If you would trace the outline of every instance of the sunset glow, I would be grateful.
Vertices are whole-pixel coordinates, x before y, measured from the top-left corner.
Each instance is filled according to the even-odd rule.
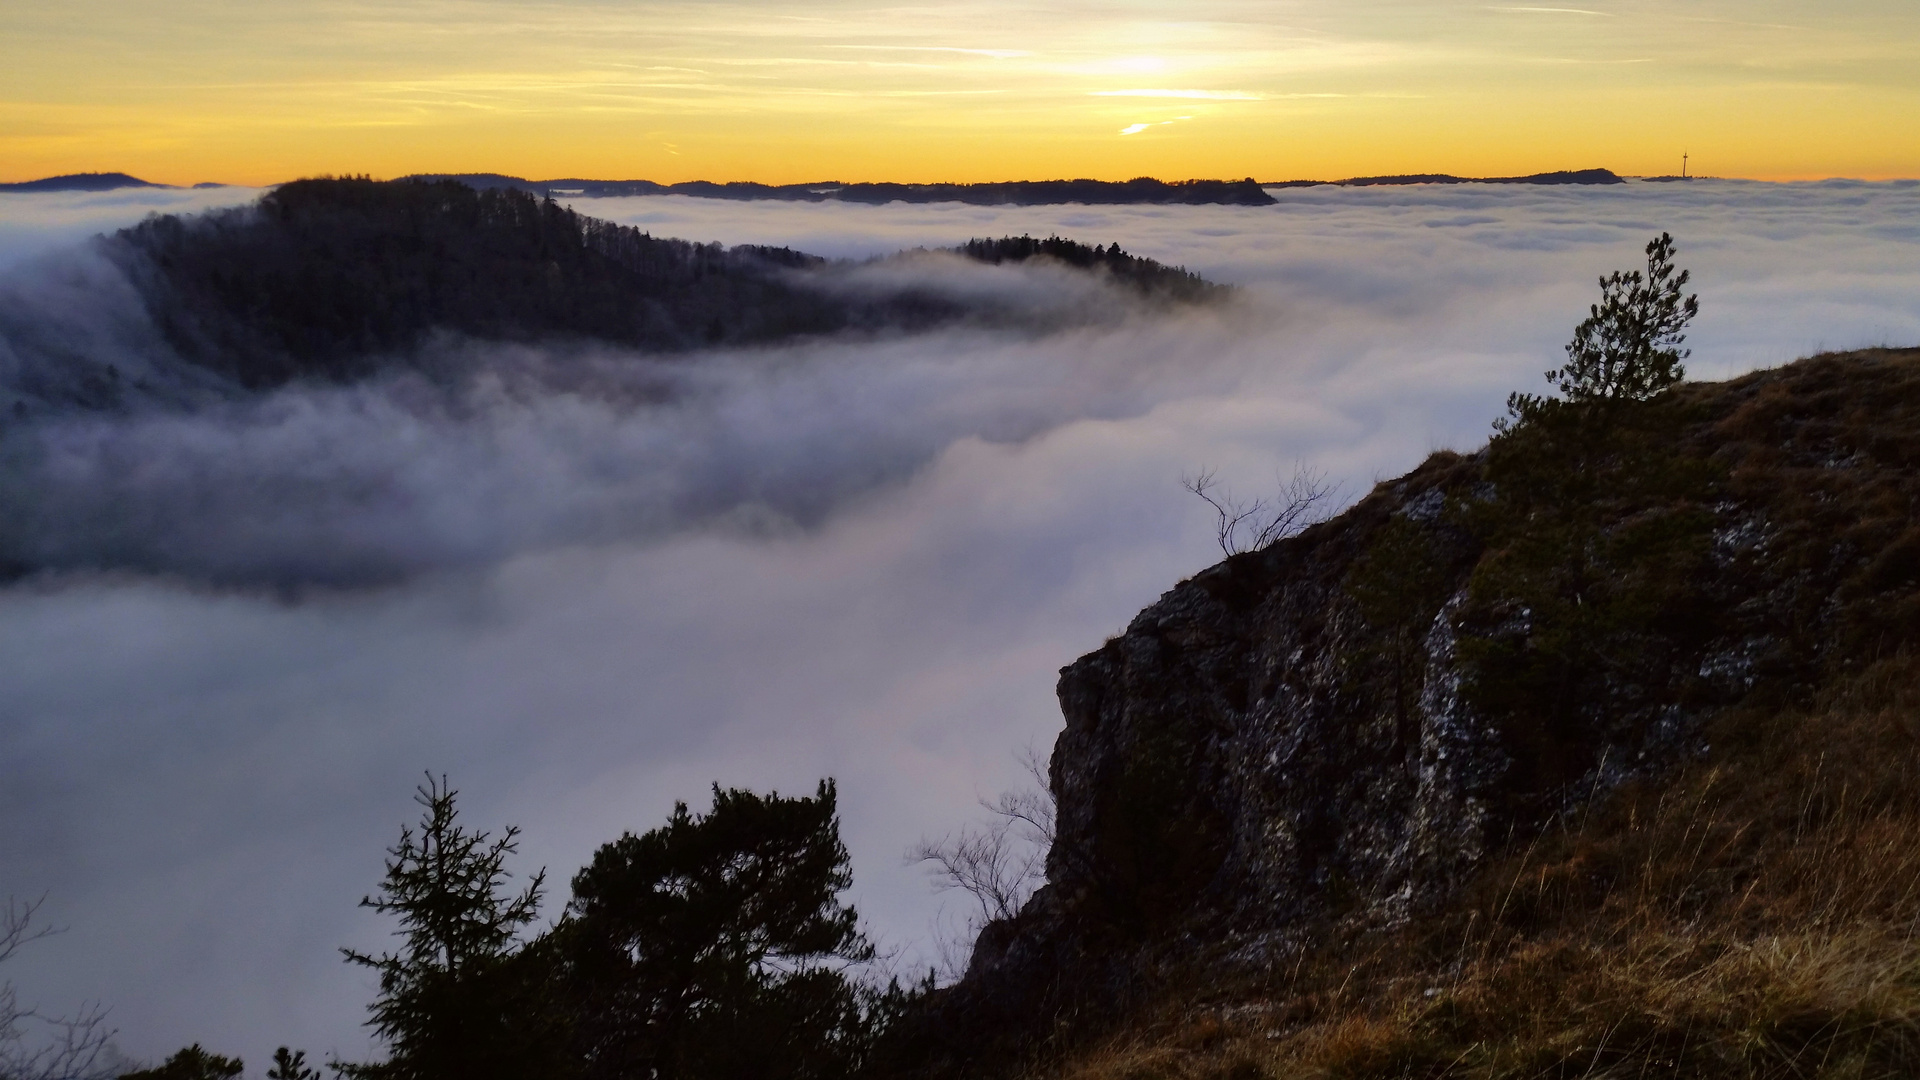
[[[542,177],[686,179],[967,181],[1068,176],[1254,176],[1262,181],[1430,170],[1482,175],[1601,166],[1632,175],[1677,172],[1684,151],[1701,174],[1771,178],[1920,175],[1920,9],[1906,0],[1651,3],[1615,0],[1570,6],[1432,3],[1401,0],[1123,4],[974,2],[908,7],[846,1],[809,4],[486,0],[328,1],[278,6],[197,0],[167,6],[84,0],[63,5],[13,5],[0,49],[0,180],[117,169],[162,182],[266,183],[325,172],[495,171]]]

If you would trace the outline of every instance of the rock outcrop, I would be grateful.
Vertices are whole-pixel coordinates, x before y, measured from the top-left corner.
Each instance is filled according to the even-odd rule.
[[[1102,647],[1062,670],[1058,693],[1066,723],[1050,763],[1058,823],[1046,884],[1017,918],[982,933],[965,980],[934,997],[917,1035],[935,1072],[987,1060],[1088,1019],[1112,1018],[1164,988],[1272,969],[1329,937],[1400,925],[1437,908],[1488,855],[1524,843],[1551,820],[1630,780],[1652,781],[1707,752],[1706,720],[1734,704],[1795,698],[1827,678],[1902,649],[1920,630],[1920,534],[1913,517],[1920,486],[1920,349],[1823,356],[1720,384],[1685,384],[1651,401],[1518,429],[1473,455],[1438,454],[1407,476],[1381,485],[1344,514],[1263,550],[1234,557],[1175,587]]]

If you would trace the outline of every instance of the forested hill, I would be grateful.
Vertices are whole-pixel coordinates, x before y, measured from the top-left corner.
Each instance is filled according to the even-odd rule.
[[[111,250],[138,286],[152,319],[173,349],[189,362],[257,390],[301,378],[352,379],[382,368],[439,332],[496,341],[585,340],[663,353],[716,345],[756,344],[845,331],[912,331],[961,320],[992,320],[980,303],[910,275],[868,275],[855,288],[834,273],[849,266],[785,248],[707,244],[655,237],[638,229],[589,218],[551,200],[509,187],[480,190],[452,180],[379,182],[362,179],[314,179],[285,184],[249,207],[191,217],[161,216],[118,233]],[[1194,275],[1122,252],[1055,238],[975,242],[962,253],[993,263],[1044,257],[1111,279],[1139,298],[1188,303],[1224,292]]]
[[[1164,295],[1180,301],[1199,302],[1218,297],[1224,291],[1221,287],[1183,268],[1166,266],[1154,260],[1128,254],[1116,243],[1107,247],[1091,246],[1056,236],[1040,239],[1025,235],[995,239],[971,239],[956,249],[958,253],[978,262],[996,264],[1040,258],[1049,259],[1080,269],[1101,271],[1143,293]]]
[[[254,206],[190,218],[161,216],[119,233],[156,324],[183,356],[257,389],[311,374],[343,380],[365,372],[438,328],[485,339],[587,338],[660,350],[839,329],[854,316],[784,282],[776,271],[819,264],[823,260],[782,248],[734,247],[666,239],[580,215],[564,207],[514,190],[478,191],[453,181],[425,183],[329,179],[292,182],[268,193]]]

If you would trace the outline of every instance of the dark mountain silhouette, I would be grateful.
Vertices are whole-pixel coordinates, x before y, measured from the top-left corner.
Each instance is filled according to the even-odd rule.
[[[154,322],[183,358],[255,390],[302,378],[350,380],[414,358],[413,352],[435,332],[495,341],[599,341],[654,352],[764,343],[849,331],[908,331],[995,314],[980,305],[912,282],[851,285],[827,273],[847,266],[786,248],[692,243],[598,220],[508,185],[481,190],[453,180],[379,182],[363,179],[316,179],[284,184],[251,206],[190,217],[160,216],[118,233],[108,247],[140,288]],[[1057,237],[975,241],[960,252],[986,263],[1044,258],[1108,276],[1144,301],[1190,303],[1224,291],[1181,269]]]
[[[86,192],[105,191],[126,188],[163,188],[171,186],[144,181],[124,173],[88,173],[70,174],[23,182],[0,184],[0,192],[28,193],[49,192]]]

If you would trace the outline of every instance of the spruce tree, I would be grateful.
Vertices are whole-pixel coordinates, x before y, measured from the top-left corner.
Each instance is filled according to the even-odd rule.
[[[544,1031],[526,965],[516,964],[520,931],[536,918],[545,874],[541,871],[517,894],[506,891],[506,858],[517,850],[518,829],[509,825],[497,838],[458,825],[454,788],[429,776],[414,797],[424,810],[417,830],[403,826],[399,842],[389,850],[381,893],[362,899],[362,906],[398,917],[402,949],[377,955],[343,948],[347,960],[377,972],[380,989],[369,1023],[390,1048],[387,1062],[334,1064],[350,1080],[514,1080],[543,1074]]]
[[[1589,317],[1578,325],[1566,349],[1567,363],[1545,373],[1564,401],[1571,403],[1609,403],[1648,399],[1684,378],[1684,328],[1699,311],[1698,295],[1683,295],[1691,271],[1677,270],[1672,261],[1677,245],[1665,231],[1646,246],[1646,273],[1617,271],[1600,279],[1602,302],[1591,306]],[[1515,393],[1508,400],[1510,417],[1500,427],[1540,417],[1549,407],[1551,398]]]

